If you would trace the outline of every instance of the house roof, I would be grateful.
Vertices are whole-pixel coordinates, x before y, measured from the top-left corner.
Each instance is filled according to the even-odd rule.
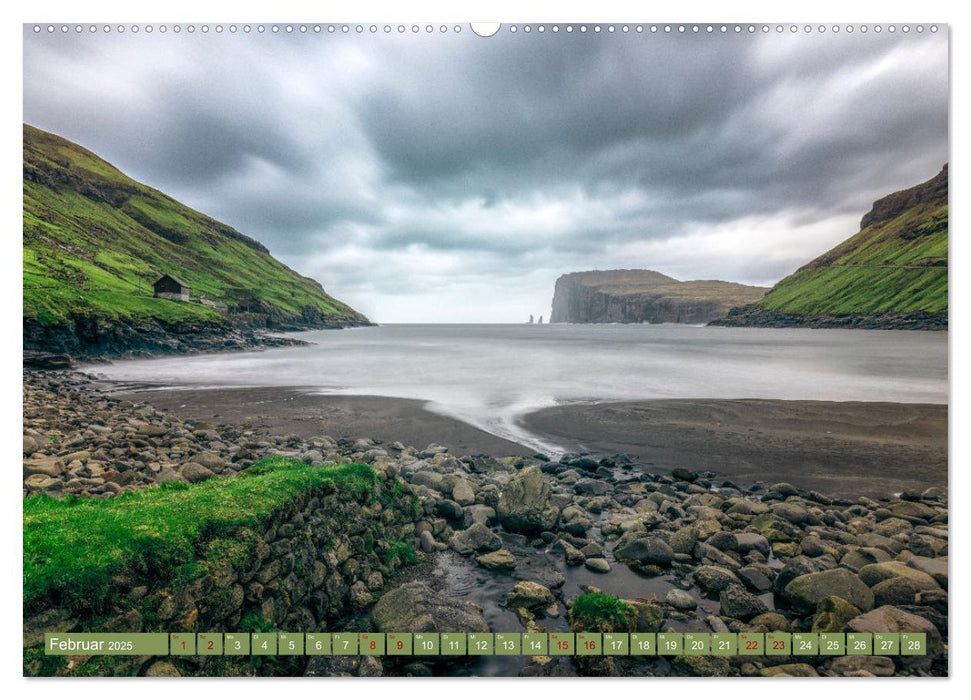
[[[188,288],[190,286],[178,278],[173,275],[169,274],[165,274],[156,281],[156,284],[166,277],[170,278],[182,287]]]

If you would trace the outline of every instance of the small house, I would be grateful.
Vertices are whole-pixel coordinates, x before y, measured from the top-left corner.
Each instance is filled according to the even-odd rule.
[[[159,280],[154,283],[154,297],[180,301],[190,301],[190,289],[186,284],[177,278],[171,275],[165,274]]]

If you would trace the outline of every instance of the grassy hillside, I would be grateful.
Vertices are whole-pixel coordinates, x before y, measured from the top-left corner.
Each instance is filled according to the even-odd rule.
[[[152,284],[163,274],[175,275],[189,285],[192,296],[226,305],[227,311],[258,325],[360,325],[368,319],[328,295],[317,281],[303,277],[273,258],[260,243],[130,178],[94,154],[58,136],[23,125],[23,319],[48,327],[83,317],[103,322],[156,320],[170,324],[225,320],[217,311],[200,304],[154,299]]]
[[[798,325],[801,317],[812,320],[812,325],[827,325],[845,319],[851,325],[881,327],[884,318],[887,327],[907,327],[908,319],[920,320],[917,327],[946,327],[948,306],[948,175],[946,164],[941,172],[929,181],[878,200],[862,221],[859,232],[782,280],[764,297],[753,305],[734,310],[727,321],[732,325]]]
[[[860,232],[779,282],[758,304],[766,309],[786,313],[808,314],[946,312],[948,307],[947,291],[948,233],[947,167],[935,179],[876,202],[872,213],[865,218]],[[919,190],[925,194],[912,202],[906,195]],[[889,206],[899,200],[904,206]]]

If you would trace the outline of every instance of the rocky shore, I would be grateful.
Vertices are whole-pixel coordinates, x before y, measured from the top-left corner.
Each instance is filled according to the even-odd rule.
[[[948,327],[948,313],[911,312],[903,313],[877,313],[869,314],[857,313],[835,314],[806,314],[784,313],[768,310],[756,304],[751,304],[731,309],[724,317],[710,321],[707,325],[730,327],[803,328],[844,328],[890,330],[917,330],[946,331]]]
[[[628,455],[566,455],[554,462],[543,456],[458,456],[436,443],[419,449],[395,442],[273,435],[241,426],[189,421],[150,406],[117,398],[83,375],[66,372],[24,372],[24,493],[102,499],[172,481],[195,483],[238,474],[263,458],[284,455],[310,465],[361,462],[399,482],[416,507],[401,537],[419,555],[419,565],[351,591],[345,623],[360,631],[699,631],[911,631],[927,633],[929,654],[915,657],[631,657],[615,658],[521,657],[495,673],[527,675],[870,676],[948,674],[948,503],[946,490],[933,488],[885,499],[824,494],[785,483],[735,484],[710,472],[678,469],[667,475],[646,472]],[[471,664],[385,657],[316,657],[279,672],[309,675],[429,675],[484,672]],[[170,660],[148,660],[133,672],[161,675],[213,673],[213,668]],[[619,614],[592,614],[582,602],[598,592]],[[472,574],[476,583],[460,593],[450,582],[456,571]],[[251,666],[247,673],[271,672]]]
[[[162,355],[243,351],[308,344],[301,340],[274,335],[265,328],[236,323],[216,323],[168,324],[155,320],[133,323],[118,322],[108,326],[93,319],[78,318],[71,324],[43,325],[33,320],[23,320],[23,366],[33,369],[56,370],[71,368],[79,361],[104,361],[115,358],[148,357]],[[285,326],[274,331],[305,330],[306,326]],[[331,327],[342,327],[339,322]]]

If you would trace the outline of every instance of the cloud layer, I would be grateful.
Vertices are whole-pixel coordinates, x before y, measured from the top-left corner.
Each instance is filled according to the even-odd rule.
[[[522,321],[530,314],[548,314],[554,280],[565,271],[620,267],[651,268],[685,279],[717,278],[768,285],[852,233],[873,199],[932,177],[948,157],[948,48],[946,34],[790,35],[508,34],[481,40],[469,32],[427,35],[36,34],[24,28],[24,121],[80,142],[129,174],[263,241],[277,257],[380,322]]]

